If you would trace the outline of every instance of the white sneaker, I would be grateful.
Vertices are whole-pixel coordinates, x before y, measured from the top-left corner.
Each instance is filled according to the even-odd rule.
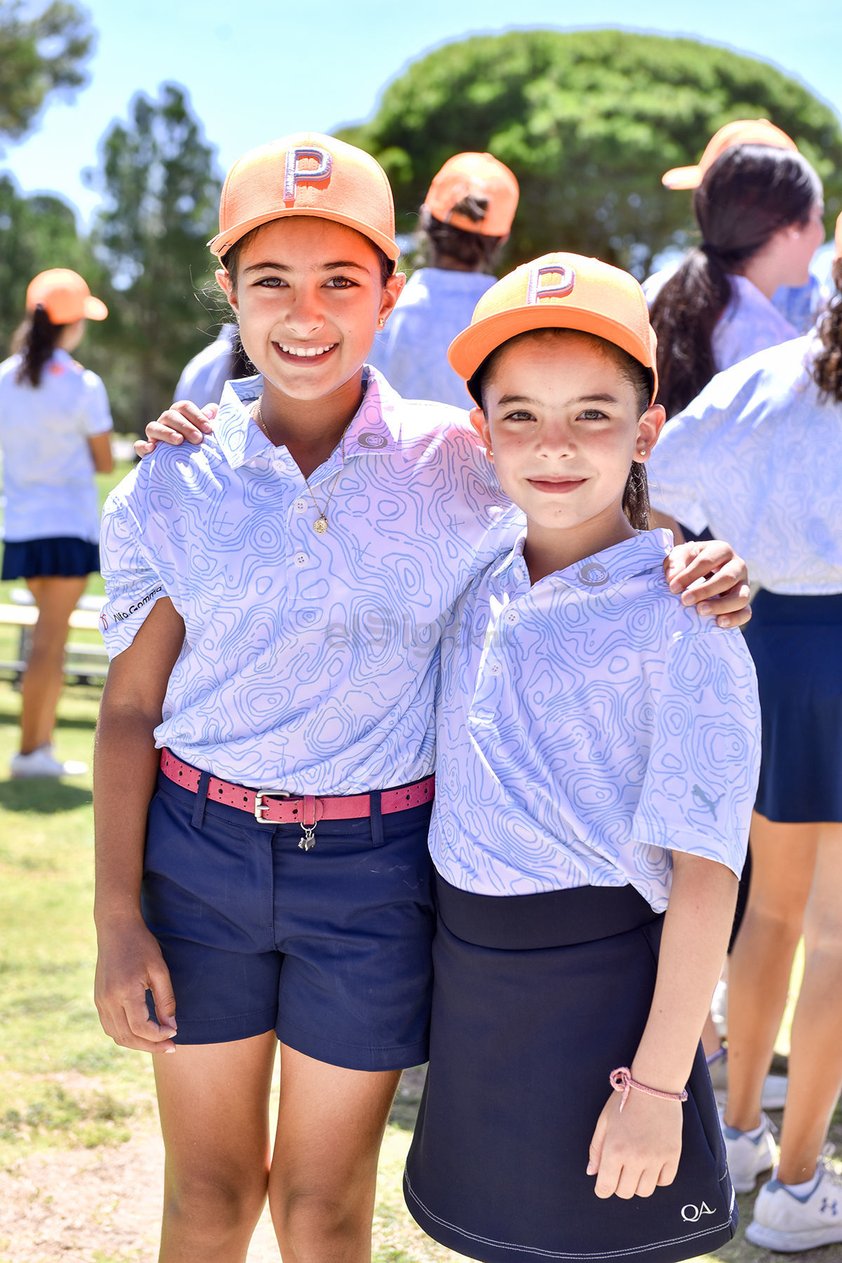
[[[761,1118],[761,1125],[756,1131],[747,1132],[722,1124],[728,1166],[733,1186],[737,1193],[747,1193],[753,1191],[758,1177],[773,1168],[777,1159],[777,1149],[769,1120],[764,1113]]]
[[[778,1074],[768,1074],[764,1080],[760,1104],[763,1111],[784,1109],[788,1085],[787,1076]],[[717,1102],[720,1106],[724,1106],[727,1098],[727,1050],[722,1048],[707,1059],[707,1065]]]
[[[13,779],[48,778],[57,778],[65,776],[84,775],[88,769],[85,763],[72,760],[62,762],[55,758],[51,745],[46,745],[26,754],[19,753],[12,758],[10,766],[10,774]]]
[[[746,1238],[753,1244],[773,1251],[786,1252],[797,1252],[833,1243],[842,1243],[842,1176],[829,1165],[826,1159],[820,1159],[816,1183],[807,1194],[798,1194],[774,1178],[762,1186],[755,1201],[752,1221],[746,1231]]]

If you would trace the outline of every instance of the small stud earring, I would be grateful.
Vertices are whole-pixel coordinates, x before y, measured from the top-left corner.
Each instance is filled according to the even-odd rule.
[[[378,320],[377,326],[379,330],[383,330],[385,323],[385,319],[381,317]]]
[[[644,446],[639,449],[639,455],[644,458],[647,454],[647,450]]]
[[[489,447],[488,449],[487,447],[487,453],[489,457],[489,458],[493,458],[494,452],[493,454],[493,449]]]

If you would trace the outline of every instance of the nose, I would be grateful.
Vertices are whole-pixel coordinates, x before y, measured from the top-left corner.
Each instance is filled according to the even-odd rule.
[[[310,336],[320,328],[323,322],[323,317],[318,299],[318,290],[302,287],[292,293],[286,316],[286,323],[291,333],[299,337]]]
[[[563,420],[542,425],[538,434],[537,451],[540,456],[547,459],[558,458],[564,458],[574,455],[576,448],[575,437],[571,426]]]

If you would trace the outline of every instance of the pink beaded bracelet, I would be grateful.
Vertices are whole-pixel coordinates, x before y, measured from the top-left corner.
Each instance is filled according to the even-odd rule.
[[[643,1093],[660,1099],[677,1101],[682,1103],[687,1100],[688,1094],[686,1088],[679,1092],[668,1092],[647,1086],[635,1080],[632,1076],[629,1067],[619,1067],[611,1072],[609,1079],[612,1089],[623,1094],[619,1108],[621,1113],[625,1105],[630,1091],[634,1089]]]

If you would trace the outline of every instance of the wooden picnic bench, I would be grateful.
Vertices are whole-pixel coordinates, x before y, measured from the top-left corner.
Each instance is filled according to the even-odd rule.
[[[102,640],[85,641],[73,637],[73,631],[99,632],[99,614],[105,598],[84,594],[69,618],[70,633],[65,651],[65,673],[70,680],[80,683],[98,682],[104,680],[108,665],[107,654]],[[0,657],[0,670],[11,671],[18,680],[26,666],[31,638],[31,630],[37,620],[38,612],[31,595],[27,589],[12,589],[9,603],[0,603],[0,629],[4,626],[16,629],[18,633],[15,657]]]

